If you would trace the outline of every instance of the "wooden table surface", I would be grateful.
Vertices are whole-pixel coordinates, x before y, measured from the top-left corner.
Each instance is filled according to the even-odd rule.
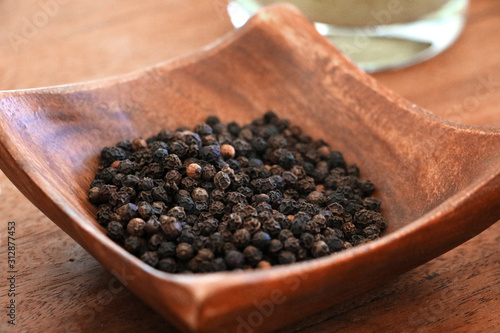
[[[233,28],[225,12],[226,0],[120,0],[81,1],[59,0],[0,0],[0,89],[19,89],[62,84],[126,73],[197,49],[212,42]],[[0,294],[0,332],[160,332],[177,332],[173,327],[127,290],[93,258],[38,210],[0,172],[0,213],[2,280]],[[283,330],[287,332],[473,332],[500,332],[500,225],[498,223],[477,237],[438,258],[348,302],[326,310]],[[500,44],[497,39],[500,26],[500,0],[472,0],[468,23],[462,36],[450,49],[428,62],[403,70],[378,74],[375,77],[413,102],[437,114],[454,121],[500,127]],[[16,284],[17,320],[15,329],[7,324],[7,256],[7,221],[16,221],[17,280]]]

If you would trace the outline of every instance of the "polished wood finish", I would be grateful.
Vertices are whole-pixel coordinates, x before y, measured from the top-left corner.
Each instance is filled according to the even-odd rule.
[[[93,327],[98,328],[102,323],[109,331],[126,329],[127,321],[123,322],[123,317],[130,320],[130,327],[134,327],[139,322],[144,323],[143,327],[153,330],[162,327],[169,330],[169,323],[165,324],[157,317],[151,314],[146,315],[143,307],[132,304],[134,302],[120,302],[120,300],[135,299],[115,284],[112,278],[101,271],[96,272],[88,268],[93,266],[85,265],[82,269],[90,274],[90,278],[95,277],[91,284],[96,287],[87,289],[79,286],[78,279],[86,279],[82,274],[76,274],[72,273],[72,268],[74,269],[75,265],[83,261],[82,258],[88,257],[80,248],[66,245],[72,243],[72,241],[64,238],[61,234],[59,239],[64,239],[65,242],[52,244],[48,242],[47,236],[44,237],[46,246],[49,244],[54,247],[54,254],[58,251],[63,251],[62,255],[53,256],[45,255],[46,252],[40,250],[40,245],[36,243],[37,236],[47,234],[44,228],[50,227],[43,224],[45,219],[43,217],[40,222],[37,221],[33,222],[33,228],[30,228],[33,233],[28,234],[25,230],[26,236],[35,237],[25,245],[21,242],[21,248],[26,247],[31,255],[25,257],[25,272],[22,277],[36,277],[36,272],[28,271],[28,267],[38,264],[45,266],[55,262],[57,266],[57,271],[53,269],[51,276],[45,276],[45,279],[50,279],[54,276],[60,276],[53,282],[62,285],[55,289],[59,291],[63,288],[62,292],[51,294],[52,289],[49,282],[47,281],[46,287],[32,292],[28,301],[24,301],[24,304],[43,304],[35,295],[39,295],[44,298],[49,297],[49,303],[45,305],[47,312],[45,312],[45,321],[34,323],[36,314],[36,307],[34,307],[29,316],[24,317],[22,323],[28,327],[44,327],[45,329],[57,327],[58,328],[65,327],[79,327],[87,330]],[[354,322],[350,324],[350,328],[357,325],[362,329],[362,323],[355,318],[363,318],[371,313],[359,313],[365,309],[370,309],[370,301],[374,300],[378,304],[386,304],[385,307],[391,307],[390,301],[380,300],[381,296],[385,296],[383,288],[382,293],[377,296],[377,291],[372,292],[356,299],[357,304],[365,304],[360,310],[355,308],[349,312],[336,318],[333,322],[328,320],[330,316],[338,316],[338,313],[349,310],[349,306],[345,305],[333,308],[322,313],[316,315],[301,322],[302,327],[310,327],[304,329],[311,331],[315,329],[328,331],[331,326],[337,325],[338,328],[342,328],[342,323],[349,322],[350,318],[354,318]],[[433,306],[427,309],[429,311],[411,311],[412,307],[407,307],[402,313],[406,313],[406,317],[402,315],[398,323],[402,327],[407,328],[434,322],[434,325],[440,325],[439,317],[447,316],[446,308],[450,305],[446,302],[448,298],[454,299],[458,301],[463,297],[469,304],[473,298],[478,296],[471,290],[473,296],[469,297],[463,296],[452,286],[447,285],[446,293],[441,293],[438,288],[433,295],[435,296]],[[492,257],[491,250],[494,254],[494,247],[490,245],[496,243],[493,237],[490,241],[480,242],[482,236],[473,240],[468,244],[476,244],[474,248],[481,250],[476,252],[470,251],[464,251],[469,254],[476,253],[468,258],[468,262],[480,261],[484,263],[483,270],[484,274],[493,271],[485,269],[488,267],[495,267],[494,264],[499,262]],[[410,282],[419,281],[413,286],[420,286],[425,283],[432,283],[432,281],[442,281],[443,277],[432,274],[422,283],[418,277],[419,269],[405,275],[396,282],[389,285],[389,288],[394,285],[396,289],[408,289],[403,287],[411,284]],[[478,279],[478,275],[472,274],[461,280],[457,277],[451,281],[464,281],[462,286],[473,286],[473,282]],[[392,313],[391,318],[394,318],[394,313],[399,310],[393,310],[388,313],[380,314],[380,312],[371,312],[377,317],[373,319],[381,325],[390,325],[383,321],[384,316]],[[398,220],[394,217],[401,216],[407,216],[408,211],[398,211],[397,207],[389,208],[388,213],[393,215],[393,221]],[[429,269],[429,272],[447,267],[432,262],[422,267],[421,269]],[[24,214],[32,214],[36,215],[36,210],[31,206],[28,207],[32,209],[25,212],[19,213],[17,220],[21,221],[25,219]],[[474,171],[465,172],[466,176],[463,180],[464,183],[474,178]],[[478,302],[483,302],[489,304],[495,300],[487,297],[478,298]],[[410,200],[409,204],[419,209],[425,209],[429,207],[421,206],[416,202]],[[11,185],[7,184],[2,190],[2,195],[6,191],[15,192]],[[458,183],[449,191],[454,192],[458,191],[465,185]],[[493,293],[490,295],[496,295],[493,282],[485,291]],[[415,288],[408,293],[415,298],[419,297],[418,289]],[[441,194],[441,198],[439,195],[433,198],[437,202],[452,193]],[[149,92],[141,92],[135,94],[135,98],[140,99]],[[394,299],[400,298],[404,295],[406,297],[406,290],[401,290]],[[370,317],[366,322],[366,328],[373,328]],[[130,314],[138,311],[145,316],[136,315],[132,320]],[[451,323],[448,321],[447,327],[457,327],[457,321]],[[486,330],[489,327],[495,327],[490,325],[491,320],[486,320],[487,324],[483,326]],[[72,303],[64,303],[58,304],[59,300],[72,300]],[[57,319],[52,321],[47,314],[54,314]],[[62,165],[64,169],[69,164],[73,163],[73,161],[64,161],[67,163]],[[301,289],[307,287],[311,282],[304,282]],[[106,113],[114,110],[111,108],[102,108]],[[68,320],[61,324],[60,318],[68,318]],[[10,205],[5,207],[10,207],[11,202],[7,201],[2,204]],[[64,313],[64,317],[57,317],[59,313]],[[392,225],[397,230],[397,225],[395,221]],[[453,227],[456,232],[458,227],[456,223]],[[279,315],[278,312],[269,319],[274,318]],[[377,84],[367,79],[369,84]],[[451,170],[439,170],[445,173]],[[474,135],[474,133],[466,133],[466,135]],[[459,306],[463,306],[462,302],[458,302]],[[46,325],[44,326],[28,326],[30,325]],[[497,163],[491,166],[494,167],[499,165]],[[93,288],[96,293],[91,293]],[[347,77],[347,81],[353,79]],[[471,132],[464,130],[460,130],[463,132]],[[16,203],[15,201],[12,207],[15,207]],[[485,225],[487,221],[482,219]],[[91,258],[86,260],[88,261],[92,262]],[[280,305],[280,309],[286,307]],[[69,283],[69,287],[64,288],[63,286],[67,286]],[[67,304],[73,305],[68,308]],[[352,155],[352,159],[357,158]],[[429,202],[427,205],[433,206]],[[116,312],[111,310],[116,308]],[[123,316],[121,321],[119,316]],[[407,280],[403,279],[406,275]],[[127,278],[124,282],[128,283]],[[431,175],[422,175],[426,177]],[[21,228],[23,224],[19,223]],[[455,259],[457,263],[460,260]],[[494,140],[493,144],[498,141]],[[479,131],[471,131],[476,133]],[[461,223],[467,222],[463,220]],[[482,224],[478,224],[478,228]],[[40,228],[41,232],[37,232]],[[72,261],[69,259],[77,259]],[[288,287],[291,285],[283,285]],[[165,81],[160,82],[165,84]],[[456,140],[455,136],[451,135]],[[450,137],[446,136],[447,140]],[[446,281],[441,283],[446,284]],[[235,103],[242,103],[238,101]],[[485,317],[496,319],[492,317]],[[463,246],[457,249],[463,248]],[[77,266],[77,269],[81,267]],[[487,316],[487,313],[483,315]],[[308,281],[309,279],[303,280]],[[463,260],[463,258],[458,259]]]

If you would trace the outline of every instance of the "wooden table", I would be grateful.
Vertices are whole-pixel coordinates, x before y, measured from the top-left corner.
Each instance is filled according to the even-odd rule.
[[[129,72],[194,50],[214,41],[232,28],[225,11],[226,0],[201,1],[165,0],[108,0],[80,2],[65,0],[5,0],[0,2],[0,89],[18,89],[61,84],[104,77]],[[127,290],[93,258],[42,214],[0,172],[0,213],[2,280],[0,295],[1,316],[0,332],[125,332],[138,330],[142,332],[177,331]],[[500,224],[496,224],[482,234],[450,252],[350,302],[326,310],[283,330],[306,332],[412,332],[417,331],[500,332]],[[381,81],[410,100],[448,119],[465,123],[500,126],[500,45],[497,38],[500,27],[500,2],[495,0],[472,0],[468,25],[457,43],[441,55],[423,64],[403,70],[374,75]],[[14,329],[6,324],[7,289],[6,236],[8,221],[17,221],[17,325]]]

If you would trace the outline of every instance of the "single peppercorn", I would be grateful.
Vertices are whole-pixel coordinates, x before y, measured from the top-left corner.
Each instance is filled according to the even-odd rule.
[[[290,237],[286,239],[284,243],[284,249],[291,252],[296,253],[299,251],[300,247],[300,240],[294,237]]]
[[[195,252],[191,244],[185,243],[180,243],[176,248],[176,255],[179,260],[183,261],[187,261],[193,258],[195,254]]]
[[[234,243],[236,247],[241,249],[249,245],[251,239],[251,235],[249,231],[246,229],[239,229],[234,233],[233,238],[233,243]]]
[[[241,268],[242,268],[245,262],[245,258],[243,254],[241,252],[233,250],[229,250],[225,257],[225,262],[228,267],[232,269]]]
[[[148,249],[153,251],[158,249],[159,246],[164,242],[165,238],[163,234],[157,233],[153,235],[152,235],[148,242]]]
[[[178,220],[174,217],[170,216],[162,215],[159,219],[160,224],[165,236],[168,240],[173,240],[177,239],[180,235],[182,231],[182,227]]]
[[[263,269],[267,269],[271,268],[271,263],[267,261],[263,261],[265,260],[258,262],[257,268]]]
[[[293,237],[293,234],[291,230],[287,229],[282,229],[284,230],[281,230],[278,236],[278,239],[282,242],[284,242],[289,238]]]
[[[341,250],[345,249],[344,242],[338,237],[334,235],[329,235],[325,237],[325,242],[330,250],[330,251],[335,252],[341,251]]]
[[[139,216],[144,219],[148,219],[153,213],[153,210],[151,206],[148,202],[142,201],[137,204],[138,209],[137,211]]]
[[[325,242],[320,240],[316,242],[312,245],[311,252],[314,258],[322,257],[328,255],[330,250],[329,250],[328,246]]]
[[[223,144],[221,147],[221,154],[223,158],[228,159],[232,159],[235,155],[235,149],[232,145],[228,144]]]
[[[146,224],[146,223],[143,219],[139,218],[134,218],[129,221],[127,225],[127,233],[133,236],[142,236],[144,233],[144,228]]]
[[[283,248],[283,244],[280,240],[276,239],[272,239],[269,245],[268,250],[270,254],[274,254],[274,255],[280,252]]]
[[[191,196],[195,202],[204,202],[208,200],[209,198],[208,192],[204,189],[199,187],[197,188],[196,188],[192,191]]]
[[[186,172],[187,176],[193,178],[197,179],[201,177],[202,173],[202,168],[199,164],[193,163],[186,168]]]
[[[123,247],[129,252],[133,254],[138,254],[144,242],[143,238],[136,236],[129,236],[125,241]]]
[[[157,252],[153,251],[147,251],[141,256],[141,260],[147,264],[154,267],[155,266],[156,266],[159,260],[159,258]]]
[[[147,147],[147,145],[146,140],[142,139],[143,138],[139,138],[132,141],[131,147],[133,151],[137,151],[139,150],[146,149]]]
[[[174,206],[168,211],[166,215],[168,216],[175,217],[177,220],[182,222],[183,221],[186,219],[186,214],[184,208],[179,206]]]
[[[162,271],[169,273],[175,273],[177,268],[177,264],[173,258],[165,258],[158,261],[157,268]]]
[[[252,240],[252,245],[262,250],[264,250],[268,248],[271,242],[271,236],[265,232],[261,231],[258,231],[253,235]]]
[[[176,245],[174,242],[170,242],[164,241],[166,242],[161,243],[157,250],[158,255],[163,258],[168,257],[174,257],[176,254]]]
[[[243,250],[243,254],[247,263],[253,266],[257,264],[262,260],[263,256],[262,251],[256,247],[251,245],[249,245]]]
[[[217,230],[219,223],[217,219],[213,217],[209,217],[199,221],[197,225],[200,233],[201,235],[208,236],[210,235]]]
[[[306,232],[307,233],[303,233],[300,237],[300,243],[307,249],[311,249],[312,246],[315,241],[314,235]]]
[[[290,264],[296,262],[296,256],[292,252],[286,251],[281,251],[278,256],[278,260],[280,264]]]
[[[231,182],[229,175],[224,172],[220,171],[214,176],[214,182],[218,189],[224,190],[228,188],[230,186]]]
[[[199,155],[201,159],[211,163],[217,162],[221,157],[221,151],[219,146],[217,145],[207,145],[209,146],[205,146],[200,149]]]

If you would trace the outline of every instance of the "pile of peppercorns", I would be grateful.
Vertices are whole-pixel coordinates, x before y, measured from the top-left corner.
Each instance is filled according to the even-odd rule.
[[[193,130],[183,127],[173,131],[164,130],[152,138],[120,142],[114,147],[106,147],[102,150],[99,168],[88,194],[90,201],[99,207],[96,220],[105,228],[108,236],[147,264],[169,273],[199,273],[239,269],[262,268],[325,256],[377,238],[385,228],[385,221],[380,212],[380,200],[371,197],[375,189],[371,181],[361,178],[357,165],[346,165],[342,153],[333,150],[322,140],[314,140],[297,126],[291,126],[288,120],[279,118],[270,110],[262,118],[242,127],[235,122],[225,125],[215,116],[208,117],[205,123],[199,124]]]

